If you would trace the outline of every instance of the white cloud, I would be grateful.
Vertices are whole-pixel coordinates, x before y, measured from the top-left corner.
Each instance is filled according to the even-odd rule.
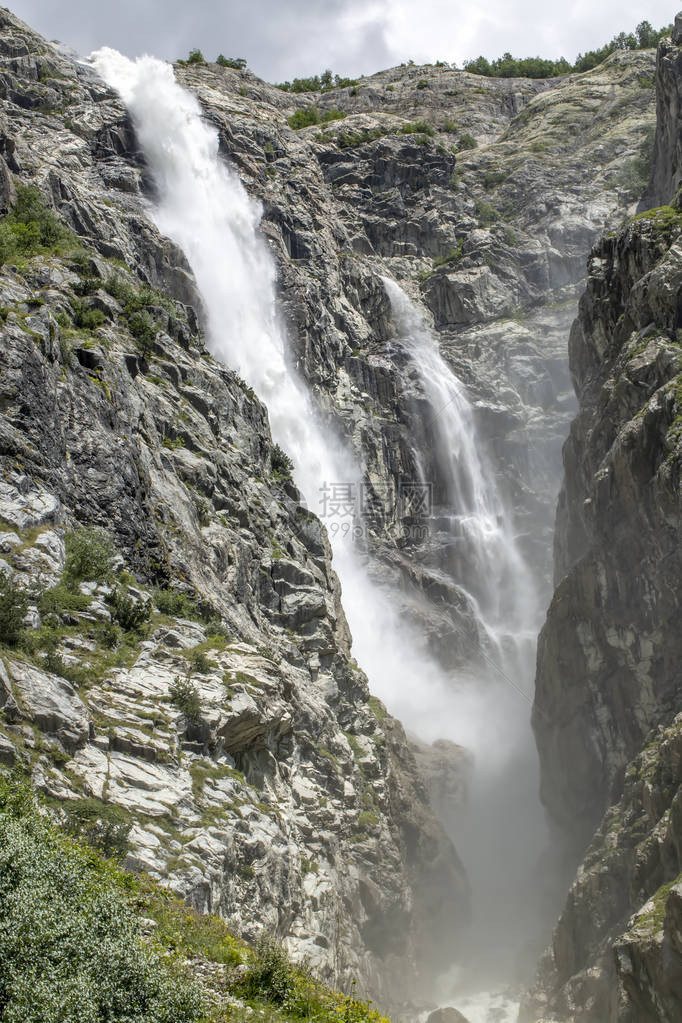
[[[674,14],[667,0],[654,0],[648,4],[608,2],[596,5],[593,0],[581,0],[558,7],[536,0],[517,0],[511,3],[500,0],[490,0],[479,6],[460,0],[420,0],[418,7],[408,0],[388,0],[385,10],[386,38],[391,50],[402,59],[412,58],[418,62],[440,59],[458,63],[481,54],[493,59],[508,50],[516,56],[545,56],[573,60],[579,52],[598,47],[622,30],[631,31],[641,20],[648,20],[657,28],[672,21]]]
[[[98,4],[88,0],[14,0],[11,9],[48,38],[58,37],[85,53],[106,43],[132,55],[147,51],[172,60],[198,45],[210,59],[220,51],[228,55],[245,56],[256,73],[272,81],[315,73],[329,67],[342,74],[368,73],[408,59],[427,63],[440,59],[459,64],[481,53],[492,59],[508,50],[517,56],[575,57],[578,52],[599,46],[623,29],[629,31],[646,18],[657,28],[672,21],[675,13],[666,0],[653,0],[649,3],[579,0],[555,8],[542,0],[490,0],[477,6],[469,0],[321,0],[252,0],[238,4],[232,0],[196,0],[189,6],[185,0],[121,0],[116,4]]]

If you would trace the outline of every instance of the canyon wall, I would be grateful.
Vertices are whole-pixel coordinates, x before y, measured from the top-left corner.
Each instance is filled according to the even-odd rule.
[[[678,106],[681,58],[678,17],[674,41],[662,40],[658,52],[658,117],[654,163],[648,195],[658,203],[597,244],[590,255],[588,283],[570,339],[570,361],[580,407],[564,449],[565,482],[559,503],[555,549],[557,586],[539,642],[534,724],[540,754],[543,799],[568,841],[587,848],[540,970],[539,985],[524,1018],[587,1021],[672,1021],[679,1018],[682,947],[679,908],[682,863],[680,719],[682,636],[680,629],[682,561],[682,350],[680,346],[680,298],[682,282],[681,214],[677,192],[680,125]]]

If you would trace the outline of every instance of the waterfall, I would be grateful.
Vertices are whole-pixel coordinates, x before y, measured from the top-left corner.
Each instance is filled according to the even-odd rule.
[[[428,426],[434,448],[435,464],[444,495],[444,510],[447,514],[449,531],[456,540],[461,556],[457,560],[456,578],[473,603],[486,633],[498,645],[508,639],[518,644],[537,636],[538,604],[532,577],[519,551],[508,512],[495,481],[494,472],[483,451],[475,426],[473,409],[463,385],[441,356],[437,340],[403,290],[392,280],[383,278],[402,346],[420,382],[428,407]]]
[[[536,641],[539,628],[539,604],[532,576],[519,549],[510,516],[476,430],[473,409],[465,389],[441,355],[436,337],[403,290],[393,280],[383,278],[402,350],[426,400],[427,433],[432,450],[431,460],[438,477],[442,506],[433,510],[439,533],[449,533],[453,543],[443,536],[443,546],[455,546],[454,579],[475,611],[488,654],[483,671],[476,667],[449,680],[451,689],[458,694],[456,714],[471,718],[476,727],[465,742],[473,749],[477,759],[468,806],[447,821],[470,878],[474,902],[474,926],[470,941],[477,953],[485,947],[494,964],[490,976],[513,976],[524,955],[518,944],[520,935],[532,935],[543,912],[534,899],[532,850],[543,850],[548,838],[543,813],[536,795],[539,782],[537,760],[529,719]],[[518,886],[515,896],[508,892],[510,882]],[[416,450],[416,457],[422,465],[425,455]],[[535,959],[534,951],[527,950],[526,959]]]
[[[335,568],[342,582],[344,608],[353,634],[353,652],[370,679],[370,687],[409,728],[425,740],[446,737],[472,748],[480,766],[469,805],[475,809],[460,822],[467,835],[455,835],[457,847],[467,846],[475,896],[480,888],[481,949],[498,947],[490,935],[497,930],[505,944],[518,932],[519,883],[534,843],[540,843],[536,802],[531,797],[532,813],[522,806],[536,785],[534,750],[529,767],[530,733],[528,706],[515,690],[519,666],[507,675],[509,643],[531,631],[532,588],[488,466],[477,449],[471,408],[463,388],[440,357],[436,343],[398,286],[386,281],[401,342],[417,369],[433,416],[441,473],[446,480],[453,532],[463,541],[470,570],[463,585],[498,656],[488,675],[446,672],[429,653],[425,636],[400,618],[392,595],[373,581],[346,529],[330,530]],[[108,48],[92,56],[99,73],[121,96],[130,111],[158,195],[149,213],[159,229],[182,249],[194,273],[206,310],[207,343],[213,355],[240,373],[268,407],[273,437],[293,459],[295,480],[311,510],[319,512],[322,487],[331,484],[355,485],[363,476],[350,451],[320,420],[306,387],[287,360],[287,339],[277,311],[275,263],[259,230],[262,206],[249,196],[235,172],[219,157],[217,130],[204,119],[198,100],[175,82],[172,66],[148,56],[132,61]],[[507,830],[500,848],[500,828]]]

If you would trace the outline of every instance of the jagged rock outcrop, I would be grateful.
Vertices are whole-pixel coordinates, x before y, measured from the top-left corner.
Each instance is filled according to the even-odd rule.
[[[559,502],[555,553],[557,586],[539,642],[534,724],[540,754],[543,799],[577,851],[599,825],[580,866],[522,1018],[592,1023],[671,1021],[679,1019],[682,966],[679,913],[682,830],[680,820],[680,728],[682,640],[679,625],[682,608],[682,349],[680,345],[680,296],[682,292],[682,215],[675,203],[641,213],[620,233],[603,239],[591,252],[587,289],[570,338],[570,359],[581,408],[564,449],[565,483]],[[679,90],[679,45],[663,40],[658,52],[659,123],[651,195],[664,186],[676,189],[679,114],[670,92]]]
[[[609,802],[618,794],[625,765],[640,748],[649,730],[675,712],[679,698],[680,633],[675,624],[679,611],[678,586],[681,566],[679,386],[682,358],[678,336],[678,290],[682,275],[678,214],[669,225],[655,216],[634,222],[623,234],[603,240],[591,253],[588,287],[571,335],[571,364],[582,407],[565,447],[566,484],[559,503],[557,534],[557,587],[540,640],[534,719],[543,772],[543,796],[553,815],[581,835],[589,835]]]
[[[682,876],[682,716],[678,715],[670,727],[656,729],[643,751],[627,768],[621,799],[608,809],[589,847],[570,890],[555,932],[552,947],[545,955],[538,974],[538,982],[521,1015],[523,1021],[556,1020],[580,1023],[672,1023],[680,1014],[680,978],[682,974],[682,947],[680,927],[680,880]]]
[[[652,173],[647,189],[640,203],[640,209],[644,210],[665,204],[678,192],[682,178],[682,142],[680,138],[680,121],[682,114],[682,57],[680,51],[682,40],[682,14],[677,14],[671,40],[662,40],[658,47],[657,60],[657,122]]]

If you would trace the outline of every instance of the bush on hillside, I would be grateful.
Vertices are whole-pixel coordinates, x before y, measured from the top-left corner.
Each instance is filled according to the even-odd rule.
[[[97,527],[80,527],[66,535],[66,553],[64,573],[67,581],[73,584],[83,581],[105,582],[110,576],[115,550],[111,539],[104,529]]]
[[[226,57],[220,53],[216,59],[216,63],[220,66],[240,70],[246,69],[247,65],[247,59],[240,57],[235,58],[231,57]]]
[[[37,808],[28,788],[14,780],[1,779],[0,784],[0,1002],[3,1023],[101,1023],[117,1021],[128,1023],[194,1023],[202,1017],[202,999],[198,988],[153,949],[143,944],[138,924],[129,907],[113,871],[96,854],[65,838]]]
[[[9,213],[0,219],[0,265],[15,259],[39,254],[58,253],[75,246],[76,240],[74,235],[45,203],[38,188],[33,186],[21,185],[16,188],[16,200]]]
[[[21,637],[24,626],[23,624],[28,608],[29,601],[28,594],[8,575],[0,572],[0,642],[9,646],[15,646]]]

